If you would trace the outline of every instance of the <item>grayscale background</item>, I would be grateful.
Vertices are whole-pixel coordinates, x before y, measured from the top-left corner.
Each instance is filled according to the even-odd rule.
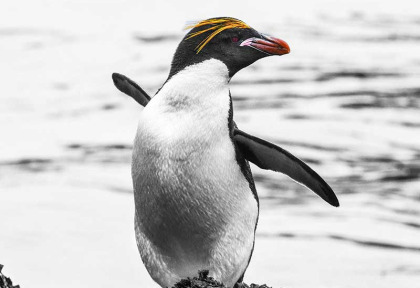
[[[254,255],[245,278],[245,282],[266,283],[276,288],[285,287],[335,288],[342,287],[420,287],[420,271],[420,5],[418,1],[362,0],[340,1],[327,0],[261,1],[136,1],[29,0],[25,1],[1,1],[0,6],[0,263],[6,266],[2,272],[24,288],[110,287],[158,287],[147,274],[136,248],[133,228],[134,208],[130,170],[131,150],[141,107],[113,87],[111,72],[126,74],[153,95],[166,79],[172,55],[182,37],[186,22],[220,16],[231,16],[241,19],[256,29],[287,41],[292,49],[289,55],[264,59],[238,73],[231,82],[235,120],[242,130],[280,145],[308,163],[332,186],[342,204],[340,208],[331,207],[310,191],[282,175],[252,167],[261,201],[261,211]]]

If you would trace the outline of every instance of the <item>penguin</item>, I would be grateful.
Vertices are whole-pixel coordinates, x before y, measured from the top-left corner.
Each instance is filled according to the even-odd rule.
[[[143,262],[152,279],[162,287],[171,287],[183,278],[192,277],[200,270],[209,270],[209,275],[229,287],[240,286],[252,255],[259,212],[259,201],[249,162],[253,163],[260,168],[282,173],[310,189],[331,205],[338,208],[339,202],[331,187],[314,171],[302,161],[287,151],[269,142],[241,131],[233,120],[232,99],[228,83],[237,72],[264,57],[289,54],[290,48],[285,41],[260,33],[242,21],[231,17],[219,17],[201,21],[189,26],[190,30],[182,40],[174,54],[168,78],[153,98],[126,76],[116,73],[112,75],[115,86],[145,107],[141,113],[133,148],[132,167],[135,207],[135,233],[137,245]]]

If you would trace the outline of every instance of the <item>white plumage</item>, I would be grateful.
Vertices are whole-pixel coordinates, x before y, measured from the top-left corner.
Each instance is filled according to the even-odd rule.
[[[254,240],[254,231],[258,215],[257,202],[235,158],[234,146],[229,134],[228,122],[230,103],[228,84],[229,79],[227,66],[219,60],[211,59],[188,67],[171,77],[141,113],[133,154],[132,171],[135,194],[136,214],[135,218],[137,243],[143,261],[152,278],[163,287],[171,287],[182,278],[194,276],[199,269],[210,269],[210,275],[223,282],[229,287],[233,286],[247,267]]]

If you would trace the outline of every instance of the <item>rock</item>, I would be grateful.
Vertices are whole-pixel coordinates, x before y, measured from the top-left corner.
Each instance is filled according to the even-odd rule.
[[[198,271],[198,277],[196,277],[183,279],[176,283],[172,288],[215,288],[219,287],[222,288],[226,288],[226,286],[222,283],[218,281],[213,278],[208,276],[209,272],[208,270],[200,270],[202,271]],[[265,285],[266,284],[260,285],[254,284],[248,285],[244,283],[240,283],[242,284],[238,284],[233,288],[272,288]]]
[[[19,285],[13,286],[11,279],[3,275],[1,271],[4,266],[1,263],[0,266],[0,288],[20,288],[20,286]]]

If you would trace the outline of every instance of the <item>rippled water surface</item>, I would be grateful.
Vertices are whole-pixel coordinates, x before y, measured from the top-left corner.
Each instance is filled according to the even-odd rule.
[[[282,175],[252,167],[261,201],[261,213],[254,256],[246,276],[246,282],[263,282],[275,287],[415,287],[420,279],[420,6],[414,1],[383,2],[369,1],[327,1],[284,3],[221,2],[217,4],[190,2],[95,1],[85,2],[75,0],[59,2],[43,0],[36,2],[0,4],[0,204],[0,263],[5,265],[4,272],[23,287],[118,287],[155,287],[143,267],[135,245],[133,229],[133,202],[130,168],[131,148],[141,107],[115,89],[110,78],[111,72],[120,72],[132,78],[153,95],[166,79],[172,54],[185,32],[182,28],[187,21],[225,15],[238,17],[258,30],[286,40],[293,50],[289,55],[263,59],[240,72],[231,82],[235,120],[242,130],[277,144],[305,161],[326,179],[337,194],[341,204],[340,208],[330,207],[310,191]]]

